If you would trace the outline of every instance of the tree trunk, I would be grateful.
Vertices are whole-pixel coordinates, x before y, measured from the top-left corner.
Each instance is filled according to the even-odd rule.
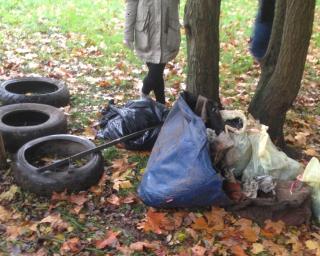
[[[314,17],[315,5],[315,0],[292,0],[286,1],[284,20],[282,32],[280,27],[282,22],[281,16],[284,11],[283,7],[285,0],[280,0],[277,4],[275,16],[279,23],[274,25],[275,31],[272,33],[271,44],[268,48],[267,55],[263,63],[263,70],[260,82],[254,97],[249,107],[249,112],[262,123],[269,126],[269,133],[274,142],[281,147],[284,147],[283,125],[285,121],[286,113],[292,105],[300,89],[307,53],[312,32],[312,26]],[[279,43],[281,34],[282,34],[281,44],[278,54],[274,44]]]
[[[214,100],[220,104],[219,93],[219,34],[220,0],[187,0],[185,10],[184,22],[186,31],[187,45],[187,59],[188,63],[187,80],[186,82],[188,91],[196,95],[200,94]]]

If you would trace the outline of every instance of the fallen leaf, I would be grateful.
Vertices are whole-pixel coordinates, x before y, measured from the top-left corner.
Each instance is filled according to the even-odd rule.
[[[117,179],[113,181],[114,185],[113,184],[113,189],[117,190],[118,192],[121,189],[128,189],[133,187],[133,186],[130,181],[121,179]]]
[[[285,228],[285,224],[281,221],[274,222],[270,220],[266,220],[265,223],[264,230],[265,230],[270,233],[274,235],[280,235],[284,229]]]
[[[117,195],[113,194],[111,196],[106,199],[108,203],[112,204],[113,205],[119,206],[120,204],[120,199]]]
[[[117,236],[122,232],[118,231],[119,232],[108,231],[104,238],[95,242],[95,245],[97,249],[103,249],[107,247],[111,247],[116,248],[118,245],[119,247],[119,242],[117,238]]]
[[[227,214],[227,213],[223,208],[213,207],[212,206],[212,210],[209,212],[205,213],[205,216],[207,219],[208,220],[209,232],[216,231],[220,231],[224,230],[225,225],[224,224],[224,218]]]
[[[235,245],[231,247],[231,251],[233,255],[238,256],[247,256],[247,255],[244,250],[240,245]]]
[[[269,251],[272,255],[283,256],[289,256],[289,255],[288,251],[284,247],[273,242],[269,240],[263,240],[262,245],[263,243],[264,248]]]
[[[9,202],[13,200],[16,194],[17,193],[19,192],[19,188],[15,185],[11,185],[9,190],[0,194],[0,202],[6,200],[4,201],[9,201]]]
[[[59,214],[54,213],[46,217],[39,222],[39,224],[42,223],[49,223],[51,227],[55,230],[56,230],[60,232],[67,230],[69,228],[69,224],[63,220]]]
[[[252,246],[251,252],[254,254],[258,254],[264,251],[264,246],[260,243],[253,243]]]
[[[308,149],[304,151],[306,155],[315,157],[319,156],[319,154],[315,149],[311,148]]]
[[[153,232],[157,234],[161,234],[165,233],[163,227],[167,225],[168,221],[168,220],[166,217],[167,214],[166,213],[156,212],[150,208],[147,213],[146,216],[146,217],[143,221],[143,222],[138,224],[138,229],[142,229],[146,232]]]
[[[70,195],[67,199],[67,201],[75,204],[79,206],[83,206],[85,202],[86,203],[89,199],[88,198],[87,192],[81,192],[78,194],[74,194]]]
[[[298,132],[295,137],[296,142],[300,145],[302,146],[306,146],[307,142],[307,137],[311,135],[310,134],[309,132]]]
[[[206,219],[204,217],[200,217],[198,218],[197,218],[191,226],[194,230],[203,230],[207,231],[209,229]]]
[[[68,240],[63,243],[60,249],[60,253],[64,254],[67,253],[77,253],[82,249],[82,245],[80,239],[76,237]]]
[[[207,248],[197,245],[191,248],[192,254],[192,255],[197,256],[204,256],[207,250],[205,249]]]
[[[83,133],[83,136],[90,140],[94,140],[96,138],[97,132],[94,128],[90,127],[86,127]]]
[[[160,248],[159,243],[154,243],[156,242],[151,243],[146,241],[144,242],[140,242],[132,243],[129,247],[131,250],[136,251],[144,251],[144,249],[148,249],[155,250]]]
[[[8,239],[13,241],[17,239],[17,237],[21,235],[22,233],[22,228],[19,226],[7,226],[6,231],[6,235],[8,238]]]
[[[112,166],[113,172],[121,172],[121,173],[133,168],[138,164],[136,163],[128,163],[128,162],[127,158],[123,158],[121,159],[117,159],[112,162]]]
[[[97,185],[91,187],[89,191],[99,196],[100,195],[102,194],[105,188],[105,184],[106,182],[109,178],[105,172],[104,172]]]
[[[137,200],[136,196],[134,195],[131,195],[127,196],[128,197],[122,199],[122,201],[121,199],[122,203],[127,204],[131,204],[136,202]]]
[[[39,249],[35,254],[34,252],[33,256],[47,256],[48,254],[48,253],[47,249],[43,248]]]
[[[242,218],[243,219],[239,219],[235,224],[236,226],[240,226],[240,230],[242,233],[242,235],[247,241],[252,242],[256,242],[259,238],[260,229],[258,226],[254,227],[252,226],[253,224],[251,220],[246,219]]]
[[[317,256],[320,255],[320,243],[319,241],[311,240],[307,240],[305,243],[307,249],[309,250],[316,251]]]
[[[11,217],[12,214],[3,207],[0,204],[0,223],[4,223],[8,221]]]

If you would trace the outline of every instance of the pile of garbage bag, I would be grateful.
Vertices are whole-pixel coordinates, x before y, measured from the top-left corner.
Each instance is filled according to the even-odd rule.
[[[103,112],[103,117],[100,122],[99,136],[106,139],[115,139],[162,123],[162,127],[146,132],[142,135],[124,143],[127,149],[140,150],[152,150],[146,169],[138,189],[138,193],[143,202],[152,207],[161,208],[222,206],[240,216],[253,219],[262,224],[267,218],[276,221],[281,220],[290,225],[299,225],[310,221],[311,209],[316,220],[320,223],[320,162],[315,158],[311,160],[304,172],[301,164],[288,156],[273,144],[267,132],[267,127],[252,119],[248,119],[242,111],[236,110],[221,110],[218,104],[202,96],[196,97],[187,92],[183,92],[170,111],[163,105],[148,98],[130,101],[122,107],[117,107],[111,102]]]
[[[309,222],[311,214],[311,189],[304,183],[297,181],[296,177],[302,174],[303,168],[301,164],[290,158],[273,144],[267,132],[267,127],[252,119],[248,120],[242,111],[220,110],[217,104],[201,96],[196,97],[184,91],[180,96],[170,111],[155,143],[138,191],[140,198],[149,206],[165,208],[184,207],[203,207],[215,205],[223,206],[240,216],[255,219],[262,222],[266,219],[281,220],[291,225],[298,225]],[[319,193],[319,182],[314,185],[317,189],[315,193]]]

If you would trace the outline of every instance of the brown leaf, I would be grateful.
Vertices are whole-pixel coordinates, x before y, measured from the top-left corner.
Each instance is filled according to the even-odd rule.
[[[35,254],[34,252],[33,256],[47,256],[48,254],[48,253],[47,249],[43,248],[39,249]]]
[[[210,231],[220,231],[224,230],[225,225],[224,224],[224,218],[227,214],[227,213],[224,209],[215,207],[213,207],[211,211],[212,212],[209,212],[205,213],[205,217],[207,218],[208,222],[208,226],[210,227]]]
[[[121,233],[120,231],[118,232],[108,231],[104,238],[101,240],[97,240],[95,243],[96,248],[99,249],[103,249],[107,247],[111,247],[116,248],[118,245],[119,247],[119,242],[117,238],[117,236]]]
[[[262,245],[263,243],[264,248],[269,251],[272,255],[283,256],[289,256],[289,254],[287,250],[283,246],[275,244],[275,243],[269,240],[263,240]]]
[[[106,80],[101,80],[103,81],[98,82],[98,85],[101,87],[107,87],[111,86],[111,83],[110,82]]]
[[[284,229],[285,228],[285,224],[281,221],[274,222],[270,220],[266,220],[265,223],[264,231],[265,231],[274,235],[280,235]]]
[[[71,203],[75,204],[79,206],[83,206],[84,203],[88,201],[88,197],[87,192],[81,192],[78,194],[67,195],[67,192],[65,191],[61,193],[59,193],[53,192],[51,199],[53,201],[67,201]]]
[[[67,253],[77,253],[82,249],[82,245],[80,239],[76,237],[74,238],[72,238],[64,242],[60,249],[60,253],[64,254]]]
[[[200,217],[198,218],[197,218],[191,226],[194,230],[203,230],[207,231],[209,228],[207,222],[204,217]]]
[[[308,156],[312,156],[315,157],[319,156],[319,154],[315,149],[311,148],[308,149],[304,151],[306,155],[307,154]]]
[[[240,245],[235,245],[231,247],[231,249],[232,255],[239,256],[247,256],[247,255],[244,250]]]
[[[192,255],[199,256],[204,256],[207,250],[205,250],[207,249],[201,246],[197,245],[191,248],[192,254]]]
[[[129,164],[127,159],[125,158],[121,159],[117,159],[112,162],[112,166],[111,166],[113,170],[113,172],[124,172],[135,167],[137,163],[131,163]]]
[[[157,234],[161,234],[165,233],[163,227],[168,223],[168,219],[166,217],[167,214],[165,213],[156,212],[150,208],[149,207],[148,213],[147,211],[146,217],[143,221],[143,222],[138,224],[138,229],[142,229],[146,232],[153,232]]]
[[[6,236],[7,236],[9,240],[16,240],[18,236],[20,236],[23,232],[23,228],[20,226],[7,226],[6,231]]]
[[[112,204],[113,205],[119,206],[120,204],[120,199],[117,195],[113,194],[111,196],[106,199],[108,203]]]
[[[88,198],[87,192],[81,192],[78,194],[73,194],[68,197],[67,200],[68,201],[75,204],[79,206],[83,206],[85,202],[86,203],[89,199]]]
[[[4,223],[8,221],[11,217],[12,214],[8,211],[2,206],[0,204],[0,223]]]
[[[236,226],[240,226],[240,231],[241,231],[243,236],[247,241],[252,242],[256,242],[259,238],[260,228],[258,227],[253,227],[252,224],[253,224],[251,220],[246,219],[242,218],[243,219],[239,219],[235,224]]]
[[[311,135],[310,134],[309,132],[298,132],[295,137],[296,142],[300,145],[303,146],[305,146],[307,143],[307,137]]]
[[[159,247],[160,247],[158,242],[153,242],[151,243],[147,241],[143,242],[140,242],[132,243],[129,248],[134,251],[144,251],[144,249],[148,249],[155,250],[159,249]]]
[[[108,177],[105,172],[104,172],[101,178],[100,179],[99,183],[95,186],[93,186],[90,188],[90,192],[91,192],[99,196],[100,195],[103,193],[105,186],[106,181],[109,179],[109,175]]]
[[[127,204],[131,204],[136,202],[137,200],[136,196],[132,194],[132,195],[127,196],[127,197],[122,199],[122,201],[121,199],[122,203]]]
[[[87,139],[94,140],[96,138],[97,132],[94,128],[90,127],[86,127],[83,133],[83,137],[84,135]]]
[[[68,229],[69,225],[67,222],[63,221],[63,220],[60,215],[60,214],[55,213],[46,217],[39,222],[39,224],[42,223],[49,223],[51,227],[55,230],[59,231],[60,232],[64,231]]]

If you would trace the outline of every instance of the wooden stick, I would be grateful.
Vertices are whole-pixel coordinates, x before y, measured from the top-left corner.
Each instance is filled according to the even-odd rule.
[[[5,168],[6,168],[7,164],[6,159],[6,152],[4,146],[3,138],[1,132],[0,133],[0,169]]]

